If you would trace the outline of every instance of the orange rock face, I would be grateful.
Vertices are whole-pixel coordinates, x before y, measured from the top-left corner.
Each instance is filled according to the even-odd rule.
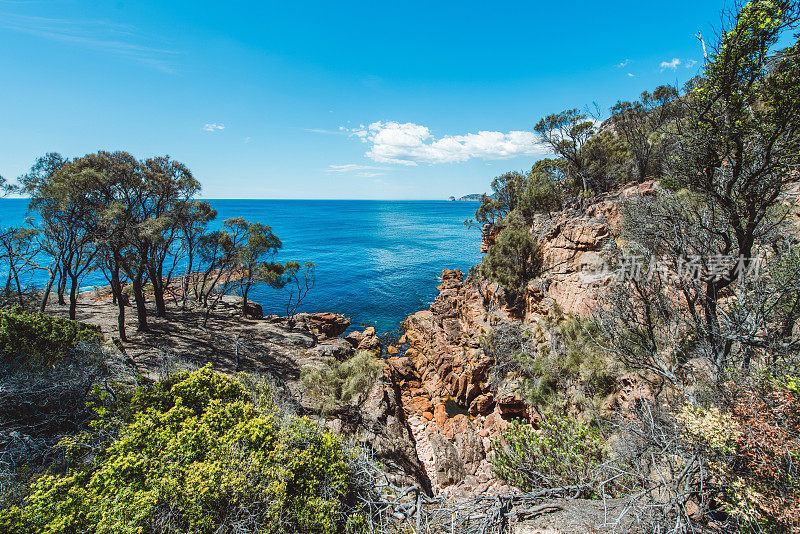
[[[508,488],[496,479],[491,466],[493,441],[515,418],[533,422],[536,418],[518,392],[519,386],[514,378],[507,378],[499,384],[490,380],[490,371],[495,362],[483,349],[485,337],[497,323],[518,320],[532,324],[542,321],[558,307],[567,314],[586,315],[596,306],[599,293],[616,279],[604,260],[619,234],[619,205],[628,196],[653,194],[655,185],[651,182],[628,187],[582,210],[569,209],[550,217],[540,216],[533,227],[542,244],[544,275],[529,283],[523,316],[514,316],[504,307],[505,293],[495,282],[464,277],[460,270],[444,269],[438,295],[429,309],[417,312],[405,319],[403,340],[409,347],[402,358],[391,357],[389,363],[401,379],[401,401],[415,439],[418,454],[435,489],[446,493],[497,492]],[[631,383],[609,402],[623,406],[644,393],[638,384]],[[482,252],[494,243],[498,234],[497,228],[486,224],[483,229]]]

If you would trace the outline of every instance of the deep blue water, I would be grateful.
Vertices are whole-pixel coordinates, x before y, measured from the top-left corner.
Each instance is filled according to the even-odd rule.
[[[317,264],[317,283],[299,309],[306,312],[329,311],[344,313],[356,324],[374,325],[379,332],[393,331],[407,315],[428,307],[437,293],[436,288],[443,268],[459,268],[465,271],[480,260],[480,234],[462,225],[465,219],[472,218],[477,205],[473,202],[420,201],[304,200],[244,200],[227,199],[209,201],[218,212],[216,226],[229,217],[243,217],[249,221],[269,224],[284,244],[275,261],[311,261]],[[0,226],[21,225],[26,215],[27,199],[0,199]],[[262,304],[265,312],[283,313],[284,293],[260,285],[252,290],[252,299]],[[82,286],[106,285],[105,278],[99,273],[90,273]]]

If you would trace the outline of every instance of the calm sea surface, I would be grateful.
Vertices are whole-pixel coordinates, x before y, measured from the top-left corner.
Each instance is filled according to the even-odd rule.
[[[216,227],[229,217],[243,217],[249,221],[267,223],[284,243],[275,261],[311,261],[317,264],[317,284],[300,307],[301,312],[331,311],[345,314],[356,324],[374,325],[379,332],[393,331],[407,315],[428,307],[437,293],[436,288],[443,268],[459,268],[465,271],[480,260],[480,236],[478,230],[468,229],[462,224],[465,219],[473,217],[477,204],[472,202],[422,201],[299,200],[242,200],[227,199],[209,201],[218,212]],[[0,226],[21,225],[26,217],[27,199],[0,199]],[[262,304],[265,312],[282,313],[285,299],[282,291],[260,286],[250,291],[252,299]],[[82,286],[106,285],[105,278],[99,273],[90,273]]]

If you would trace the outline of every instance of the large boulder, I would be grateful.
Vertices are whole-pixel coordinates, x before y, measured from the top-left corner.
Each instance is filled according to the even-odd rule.
[[[263,319],[263,309],[261,305],[257,303],[252,301],[247,301],[244,306],[243,313],[246,318],[257,319]]]
[[[435,468],[434,476],[436,485],[440,488],[444,488],[453,485],[457,484],[464,480],[467,473],[458,452],[453,443],[449,440],[441,433],[437,431],[430,434],[428,437],[433,454],[433,461]]]
[[[355,352],[353,347],[346,340],[339,338],[335,338],[331,339],[325,340],[308,350],[306,354],[309,356],[322,357],[331,357],[341,361],[343,361],[351,357]]]
[[[364,350],[377,353],[381,353],[381,343],[380,339],[377,335],[375,328],[370,326],[361,332],[352,332],[346,336],[346,340],[355,348],[359,350]]]
[[[310,314],[299,314],[304,320],[311,331],[321,337],[333,338],[338,336],[345,332],[351,323],[349,319],[342,315],[333,313],[314,313]]]

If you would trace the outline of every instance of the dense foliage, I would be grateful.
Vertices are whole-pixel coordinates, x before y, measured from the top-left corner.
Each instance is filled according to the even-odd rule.
[[[56,361],[71,354],[79,343],[96,343],[102,341],[102,335],[98,327],[42,313],[24,311],[20,308],[0,309],[0,362],[7,364],[20,364],[30,367],[52,365]]]
[[[599,474],[597,469],[603,458],[603,440],[598,430],[568,417],[558,416],[546,411],[535,429],[524,423],[514,422],[493,445],[495,452],[493,465],[496,475],[524,491],[545,488],[559,488],[567,486],[576,486],[576,493],[591,494],[592,484]]]
[[[250,391],[237,379],[216,374],[207,367],[193,373],[183,372],[137,391],[128,401],[106,402],[99,404],[93,431],[61,442],[72,461],[65,473],[42,475],[32,484],[30,494],[20,505],[0,511],[0,524],[5,532],[34,533],[111,533],[312,532],[331,533],[357,530],[362,517],[356,508],[347,453],[335,435],[320,430],[309,420],[280,414],[263,388]]]

